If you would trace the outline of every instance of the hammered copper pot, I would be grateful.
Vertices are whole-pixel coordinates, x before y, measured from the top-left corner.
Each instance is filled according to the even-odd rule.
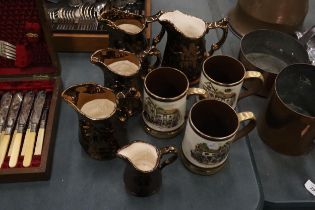
[[[314,147],[315,133],[315,102],[314,98],[315,92],[315,66],[307,64],[294,64],[287,67],[277,76],[273,90],[267,106],[263,113],[259,117],[257,123],[257,127],[259,135],[264,142],[273,149],[278,152],[289,155],[300,155],[308,153]]]
[[[254,30],[261,29],[270,29],[279,30],[291,34],[301,26],[308,11],[309,4],[308,0],[243,0],[238,0],[236,7],[229,12],[229,23],[231,27],[233,32],[237,35],[241,37],[250,32]]]

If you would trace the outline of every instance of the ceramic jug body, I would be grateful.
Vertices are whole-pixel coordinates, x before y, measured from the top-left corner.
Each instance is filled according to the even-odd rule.
[[[189,80],[190,85],[198,84],[201,73],[203,61],[209,56],[213,54],[214,51],[219,49],[226,39],[228,31],[227,24],[227,20],[225,19],[215,22],[208,23],[198,18],[184,14],[179,11],[174,11],[172,12],[161,12],[159,18],[158,17],[159,22],[162,26],[160,33],[153,40],[153,45],[156,46],[161,40],[167,31],[167,41],[162,62],[162,66],[172,67],[180,70],[184,72]],[[219,28],[223,30],[222,36],[218,42],[212,45],[208,53],[206,49],[206,41],[205,36],[210,29]],[[178,22],[178,18],[184,21],[184,23]],[[192,33],[192,31],[196,31],[196,33]],[[187,25],[185,22],[187,19]],[[195,28],[191,27],[198,26]]]
[[[160,189],[162,182],[162,176],[161,172],[164,167],[174,162],[177,158],[177,151],[175,147],[171,146],[167,146],[159,149],[152,145],[148,143],[141,141],[135,141],[118,150],[117,156],[127,161],[127,164],[124,173],[124,180],[125,186],[127,191],[133,195],[138,196],[147,196],[151,195],[155,193]],[[172,154],[171,157],[163,161],[161,161],[162,156],[167,154]]]
[[[159,50],[155,48],[150,48],[144,51],[139,55],[125,50],[108,48],[106,49],[101,49],[94,52],[91,57],[91,62],[96,65],[97,65],[102,69],[104,76],[104,85],[112,89],[116,93],[124,94],[124,96],[119,103],[129,110],[126,112],[130,117],[142,111],[141,94],[143,87],[143,78],[150,69],[155,68],[160,65],[161,58]],[[152,66],[148,66],[148,68],[143,67],[144,60],[149,56],[156,56],[156,62]]]
[[[62,96],[67,103],[77,112],[79,123],[79,141],[84,150],[91,158],[100,160],[107,159],[113,159],[116,155],[117,149],[126,144],[126,130],[124,120],[125,122],[124,114],[122,114],[119,106],[118,105],[118,99],[112,90],[92,83],[81,84],[73,86],[63,91]],[[99,117],[82,107],[95,100],[97,100],[98,105],[105,100],[111,112],[104,116]]]
[[[100,14],[98,21],[106,25],[106,27],[109,33],[109,48],[123,49],[134,53],[139,54],[148,47],[149,43],[147,41],[145,34],[145,30],[149,23],[156,21],[156,15],[146,17],[142,15],[139,15],[124,11],[114,8],[109,9],[111,10],[106,10]]]

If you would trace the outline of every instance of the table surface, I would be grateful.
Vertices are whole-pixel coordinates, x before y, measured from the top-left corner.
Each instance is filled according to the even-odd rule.
[[[209,176],[200,176],[187,171],[179,159],[174,163],[163,170],[163,185],[158,193],[150,197],[142,198],[131,196],[125,190],[123,180],[123,171],[125,167],[125,162],[119,159],[107,161],[99,161],[91,159],[82,149],[78,141],[78,121],[76,112],[62,101],[58,126],[51,179],[47,181],[23,183],[0,184],[0,197],[1,209],[123,209],[221,209],[259,209],[262,203],[260,191],[256,177],[249,150],[244,139],[240,140],[232,146],[229,159],[224,169],[215,175]],[[70,54],[64,53],[59,55],[62,68],[62,78],[64,87],[83,82],[95,82],[103,85],[103,73],[99,68],[89,63],[89,54]],[[178,9],[182,11],[202,18],[208,21],[212,21],[212,6],[208,0],[198,0],[194,1],[188,0],[160,0],[152,2],[152,13],[161,9],[166,10],[173,10]],[[144,140],[160,147],[171,144],[179,146],[183,137],[183,133],[173,139],[167,140],[156,139],[146,134],[142,127],[142,122],[140,116],[128,121],[128,140]],[[209,45],[216,40],[217,35],[214,29],[208,39]],[[156,23],[153,28],[153,35],[158,33],[160,26]],[[159,47],[163,49],[165,45],[165,38]]]
[[[122,176],[125,164],[122,160],[99,161],[91,159],[82,149],[78,141],[78,120],[75,111],[62,101],[58,126],[51,179],[47,181],[23,183],[0,184],[0,199],[1,209],[154,209],[199,209],[203,208],[212,209],[261,209],[263,196],[261,190],[262,188],[265,200],[269,203],[280,206],[290,204],[297,206],[314,205],[314,198],[302,186],[307,179],[315,179],[315,170],[311,168],[315,153],[300,157],[288,157],[274,152],[261,142],[255,130],[249,135],[249,139],[236,142],[231,148],[229,160],[225,168],[217,174],[210,176],[200,176],[193,174],[186,170],[180,160],[167,167],[163,171],[163,184],[161,190],[153,196],[142,198],[131,196],[125,191]],[[236,0],[171,0],[152,0],[152,15],[159,10],[172,10],[177,9],[204,19],[208,21],[217,20],[226,15],[229,9],[235,5]],[[78,53],[74,54],[63,53],[59,55],[62,67],[62,78],[64,87],[83,82],[90,82],[103,83],[103,74],[99,68],[89,63],[89,54]],[[183,133],[174,139],[166,140],[155,139],[144,132],[140,118],[136,117],[128,122],[128,137],[130,141],[139,139],[147,141],[160,147],[171,144],[179,146],[183,137]],[[266,100],[262,98],[253,96],[243,100],[240,104],[240,110],[252,110],[258,115]],[[237,56],[240,41],[230,33],[221,53]],[[207,38],[208,45],[216,41],[220,33],[213,31]],[[310,11],[305,22],[305,26],[310,26],[312,22]],[[153,27],[153,35],[158,33],[160,26],[156,23]],[[314,2],[310,1],[310,10],[314,8]],[[159,45],[163,50],[166,39]]]
[[[304,188],[304,183],[309,179],[315,182],[315,169],[314,165],[315,155],[315,149],[307,155],[296,157],[283,155],[276,152],[263,143],[257,133],[256,129],[251,133],[249,134],[248,143],[253,155],[253,161],[257,170],[257,176],[261,184],[266,207],[278,209],[296,208],[299,209],[315,209],[315,198]],[[267,104],[267,99],[256,96],[252,96],[240,101],[239,106],[240,110],[245,111],[249,110],[254,112],[258,118],[263,109]],[[230,33],[226,43],[223,47],[223,53],[237,57],[239,52],[240,40],[231,33]],[[232,0],[218,0],[217,3],[219,10],[213,10],[211,13],[219,17],[225,16],[230,9],[234,6],[236,1]],[[308,29],[310,27],[315,24],[315,1],[309,1],[309,11],[304,22],[304,28]]]

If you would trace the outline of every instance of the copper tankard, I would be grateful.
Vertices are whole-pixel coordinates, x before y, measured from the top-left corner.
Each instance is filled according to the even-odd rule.
[[[270,147],[278,152],[289,155],[299,155],[308,153],[314,146],[315,134],[315,102],[314,98],[315,88],[315,67],[308,64],[294,64],[287,67],[277,76],[273,90],[266,109],[259,117],[257,124],[258,132],[262,140]]]

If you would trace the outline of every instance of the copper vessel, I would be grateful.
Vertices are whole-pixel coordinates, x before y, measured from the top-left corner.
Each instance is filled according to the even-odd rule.
[[[238,0],[236,7],[232,9],[229,13],[229,23],[232,30],[235,34],[241,37],[250,32],[254,30],[261,29],[270,29],[279,30],[291,34],[301,26],[308,11],[309,4],[308,0],[275,0]]]
[[[126,109],[120,104],[122,94],[115,94],[111,89],[92,83],[85,83],[72,86],[63,91],[61,97],[78,113],[79,129],[79,141],[82,147],[91,158],[100,160],[116,158],[116,153],[119,148],[127,143],[125,122],[127,119]],[[87,115],[81,111],[82,106],[86,103],[95,99],[107,99],[111,101],[115,104],[115,109],[109,117],[95,118]]]
[[[289,155],[300,155],[308,153],[314,146],[315,134],[315,102],[314,98],[315,86],[315,67],[309,64],[294,64],[287,67],[277,76],[273,90],[266,109],[259,117],[257,123],[257,127],[259,135],[264,142],[273,149],[278,152]]]
[[[111,8],[110,10],[103,10],[98,18],[98,20],[101,24],[105,24],[109,34],[109,47],[111,48],[122,49],[138,54],[145,50],[149,45],[145,37],[145,30],[149,24],[157,20],[157,18],[160,14],[160,11],[155,15],[146,17],[142,15],[131,13],[127,11],[123,11],[115,8]],[[140,30],[134,31],[124,30],[119,26],[125,25],[134,26],[132,27]]]
[[[177,10],[169,12],[164,12],[162,11],[158,14],[161,15],[157,18],[162,27],[160,32],[153,40],[153,46],[157,46],[157,45],[162,39],[166,31],[167,33],[167,42],[165,48],[161,66],[166,67],[170,67],[178,69],[183,72],[184,72],[188,79],[191,86],[198,84],[200,77],[202,68],[202,64],[205,59],[210,56],[223,45],[227,37],[228,31],[228,23],[226,18],[213,22],[207,22],[194,16],[188,15]],[[169,14],[179,14],[183,16],[182,18],[186,18],[185,22],[192,19],[199,21],[195,23],[203,28],[203,33],[198,35],[192,34],[189,35],[184,32],[186,31],[181,30],[175,22],[162,18]],[[206,47],[206,35],[213,29],[221,29],[223,32],[218,42],[212,43],[209,52],[207,52]]]
[[[306,50],[300,41],[289,35],[279,31],[262,29],[260,30],[253,31],[247,34],[241,39],[241,43],[239,55],[239,59],[244,65],[247,71],[251,70],[260,71],[264,78],[264,83],[263,87],[257,94],[257,95],[265,97],[269,96],[273,86],[275,79],[279,72],[287,66],[296,63],[310,63],[308,55]],[[255,85],[248,81],[244,86],[248,88]]]
[[[158,192],[162,184],[162,169],[166,166],[174,162],[177,158],[177,150],[175,146],[166,146],[159,149],[155,146],[150,144],[143,141],[133,141],[133,142],[123,147],[117,151],[117,157],[118,157],[126,161],[127,163],[124,173],[124,181],[126,190],[133,195],[138,196],[148,196]],[[167,158],[163,157],[168,154],[170,156]]]

